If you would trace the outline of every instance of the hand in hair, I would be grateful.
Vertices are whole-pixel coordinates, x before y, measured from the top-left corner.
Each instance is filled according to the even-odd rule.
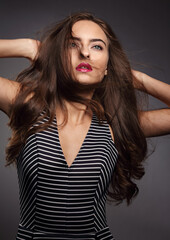
[[[31,61],[35,61],[37,59],[38,55],[38,51],[41,43],[40,42],[40,41],[32,39],[29,39],[30,43],[30,50],[31,50],[27,58]]]
[[[139,118],[141,127],[144,133],[145,137],[152,137],[170,134],[170,85],[151,77],[144,73],[138,71],[132,70],[133,78],[133,84],[135,88],[141,91],[143,91],[161,101],[167,105],[167,108],[162,109],[158,109],[147,111],[140,111],[139,114]]]
[[[139,90],[141,91],[145,91],[144,85],[143,82],[144,73],[140,72],[141,71],[133,70],[132,68],[131,72],[132,70],[133,84],[134,88]]]
[[[133,78],[133,84],[135,88],[141,91],[143,91],[154,97],[158,99],[164,103],[169,107],[170,107],[170,85],[164,82],[158,80],[144,73],[134,70],[132,70]]]

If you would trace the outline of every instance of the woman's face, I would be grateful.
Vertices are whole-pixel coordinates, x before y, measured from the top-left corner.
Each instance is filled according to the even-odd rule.
[[[71,63],[73,78],[81,83],[88,83],[86,84],[96,83],[100,82],[107,73],[107,65],[109,57],[108,48],[108,41],[107,37],[104,32],[99,25],[91,21],[87,20],[80,20],[73,25],[72,30],[72,39],[70,39],[69,51],[71,58]]]

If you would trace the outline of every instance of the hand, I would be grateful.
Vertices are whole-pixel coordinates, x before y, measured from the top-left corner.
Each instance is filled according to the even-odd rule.
[[[31,39],[27,40],[30,42],[28,42],[30,51],[29,52],[27,57],[31,62],[36,60],[38,56],[39,49],[41,42],[37,40]]]
[[[144,78],[146,74],[139,71],[133,70],[133,69],[131,70],[133,79],[133,84],[134,88],[138,89],[139,90],[143,91],[145,90],[144,83]]]

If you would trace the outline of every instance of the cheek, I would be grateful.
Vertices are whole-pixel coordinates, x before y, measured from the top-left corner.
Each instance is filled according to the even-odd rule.
[[[76,50],[72,50],[71,52],[70,50],[70,62],[73,67],[77,62],[78,60],[78,56]]]
[[[107,58],[105,59],[101,60],[103,61],[100,60],[97,65],[98,70],[102,73],[105,72],[105,71],[107,68],[108,59]]]
[[[70,59],[72,67],[73,66],[75,62],[75,55],[73,54],[71,54]]]
[[[106,69],[107,67],[108,62],[109,58],[109,56],[107,52],[106,51],[103,55],[102,54],[98,60],[98,64],[99,64],[101,68]]]
[[[98,66],[99,66],[98,71],[98,76],[100,79],[101,81],[103,79],[106,74],[107,76],[107,70],[108,58],[106,58],[106,59],[101,62],[100,60],[100,62]]]

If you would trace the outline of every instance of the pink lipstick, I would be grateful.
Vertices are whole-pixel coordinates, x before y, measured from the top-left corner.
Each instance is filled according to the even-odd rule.
[[[82,63],[80,64],[76,67],[77,72],[78,71],[84,72],[88,72],[92,71],[92,66],[91,68],[90,64],[86,63]]]

